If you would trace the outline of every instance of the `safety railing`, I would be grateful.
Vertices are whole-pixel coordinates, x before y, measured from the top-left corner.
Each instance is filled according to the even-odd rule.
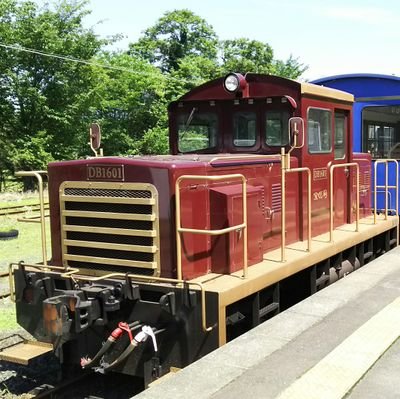
[[[181,233],[187,233],[209,235],[221,235],[232,231],[243,230],[243,277],[246,278],[247,274],[248,258],[247,254],[248,250],[247,223],[247,185],[245,177],[240,174],[231,174],[229,175],[212,176],[192,175],[185,175],[181,176],[176,180],[175,189],[176,221],[176,236],[177,258],[177,276],[178,280],[182,280],[182,242]],[[222,229],[195,229],[182,227],[181,222],[181,211],[180,188],[180,183],[185,180],[217,181],[232,180],[234,179],[240,179],[242,183],[242,223]]]
[[[42,253],[42,257],[43,265],[47,266],[47,247],[46,238],[45,215],[44,197],[43,190],[43,180],[42,175],[47,175],[47,171],[20,171],[15,173],[16,176],[25,177],[34,177],[38,180],[39,198],[40,215],[41,235]]]
[[[384,189],[385,197],[385,220],[387,220],[388,214],[388,199],[389,189],[395,189],[396,206],[395,211],[397,215],[399,209],[398,198],[398,180],[399,176],[398,167],[398,161],[394,159],[376,159],[374,166],[374,223],[376,223],[377,211],[377,189]],[[385,185],[378,185],[377,183],[378,177],[377,179],[378,164],[385,164]],[[395,181],[396,185],[389,185],[388,182],[389,175],[388,170],[389,163],[394,163],[396,168]]]
[[[291,173],[307,173],[307,222],[307,251],[310,252],[311,248],[312,223],[311,219],[311,170],[305,166],[300,168],[292,168],[288,169],[282,168],[282,196],[281,203],[282,201],[281,214],[281,226],[282,230],[281,239],[281,261],[284,262],[286,261],[286,239],[285,235],[286,227],[286,191],[285,187],[286,181],[286,174]],[[284,165],[283,161],[281,165]],[[302,193],[298,194],[302,196]]]
[[[333,243],[334,215],[333,207],[334,181],[334,170],[341,168],[349,168],[354,167],[356,170],[356,225],[355,232],[359,232],[359,201],[360,203],[359,194],[359,164],[355,162],[350,163],[346,163],[334,164],[329,165],[330,177],[330,189],[329,214],[330,218],[329,241]]]

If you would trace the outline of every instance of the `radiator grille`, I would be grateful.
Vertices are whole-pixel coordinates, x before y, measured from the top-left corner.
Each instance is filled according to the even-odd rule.
[[[60,187],[61,228],[62,236],[63,260],[64,266],[110,272],[128,272],[146,275],[160,275],[159,254],[158,198],[157,191],[153,185],[140,183],[78,182],[64,182]]]

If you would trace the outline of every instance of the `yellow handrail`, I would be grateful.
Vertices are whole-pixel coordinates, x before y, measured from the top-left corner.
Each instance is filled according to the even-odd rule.
[[[310,252],[311,250],[311,236],[312,232],[311,225],[312,221],[311,216],[311,170],[306,167],[295,168],[291,168],[290,156],[290,152],[286,154],[284,148],[281,148],[281,217],[281,262],[286,262],[286,235],[285,237],[286,229],[286,174],[289,173],[295,172],[299,173],[303,172],[307,172],[308,177],[307,182],[307,189],[308,193],[307,197],[308,223],[307,251]]]
[[[301,173],[302,172],[307,172],[307,218],[308,222],[307,237],[307,251],[310,252],[311,250],[312,221],[311,214],[311,170],[306,167],[300,167],[302,168],[285,169],[284,174],[295,172]],[[285,261],[285,248],[283,251],[282,261]],[[286,226],[283,226],[282,231],[284,232]],[[282,201],[285,201],[285,198],[282,198]]]
[[[243,230],[243,277],[246,279],[247,275],[248,257],[247,253],[248,249],[247,224],[247,183],[245,177],[240,174],[231,174],[229,175],[212,176],[196,175],[182,175],[176,180],[175,189],[176,238],[177,256],[177,279],[182,281],[182,253],[181,255],[182,248],[181,233],[185,232],[195,234],[221,235],[234,230]],[[183,228],[181,224],[181,214],[180,191],[180,183],[185,180],[202,180],[215,181],[228,180],[231,179],[241,179],[242,183],[242,208],[243,220],[240,224],[223,229],[216,230]]]
[[[396,213],[398,214],[399,210],[398,197],[398,180],[399,176],[398,169],[398,161],[394,159],[376,159],[374,166],[374,224],[376,224],[377,206],[377,188],[385,188],[385,220],[387,220],[388,214],[388,193],[389,193],[388,189],[395,189],[396,203]],[[385,185],[377,185],[377,172],[378,164],[385,164]],[[395,185],[388,185],[388,165],[390,162],[394,163],[396,170]]]
[[[333,190],[333,175],[334,169],[341,168],[355,167],[356,169],[356,223],[356,227],[355,231],[358,232],[359,230],[359,164],[355,162],[350,163],[344,163],[329,165],[330,175],[330,210],[329,208],[330,216],[330,226],[329,237],[330,237],[329,241],[333,243]]]
[[[26,177],[27,176],[36,177],[37,181],[38,179],[39,195],[40,215],[41,233],[42,253],[43,263],[46,267],[47,263],[47,250],[46,237],[45,218],[44,203],[43,186],[43,182],[42,175],[47,175],[47,171],[20,171],[15,173],[16,176]]]

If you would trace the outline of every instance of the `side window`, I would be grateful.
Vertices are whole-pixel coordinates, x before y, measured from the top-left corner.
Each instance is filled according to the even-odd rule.
[[[238,112],[233,115],[233,142],[235,146],[242,147],[251,147],[255,145],[256,141],[256,112]]]
[[[335,113],[335,120],[334,143],[334,153],[335,159],[342,159],[345,157],[346,139],[346,120],[347,120],[345,115],[340,113]]]
[[[287,111],[282,112],[276,111],[266,111],[265,137],[265,141],[268,146],[284,146],[288,144],[288,121],[289,115]]]
[[[178,120],[178,139],[179,137],[178,147],[179,151],[184,153],[201,150],[214,147],[217,145],[217,115],[213,113],[198,113],[195,108],[194,108],[190,114],[180,114]]]
[[[308,131],[308,148],[310,153],[327,153],[331,152],[332,144],[331,146],[332,129],[332,125],[331,120],[332,116],[330,110],[313,108],[308,109],[307,127],[308,126],[307,133]]]

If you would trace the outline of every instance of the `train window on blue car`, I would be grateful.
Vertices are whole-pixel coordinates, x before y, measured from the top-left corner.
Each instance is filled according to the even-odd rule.
[[[313,108],[309,108],[308,113],[307,124],[308,144],[308,148],[310,153],[327,153],[331,152],[331,140],[332,134],[331,111],[326,109]]]

